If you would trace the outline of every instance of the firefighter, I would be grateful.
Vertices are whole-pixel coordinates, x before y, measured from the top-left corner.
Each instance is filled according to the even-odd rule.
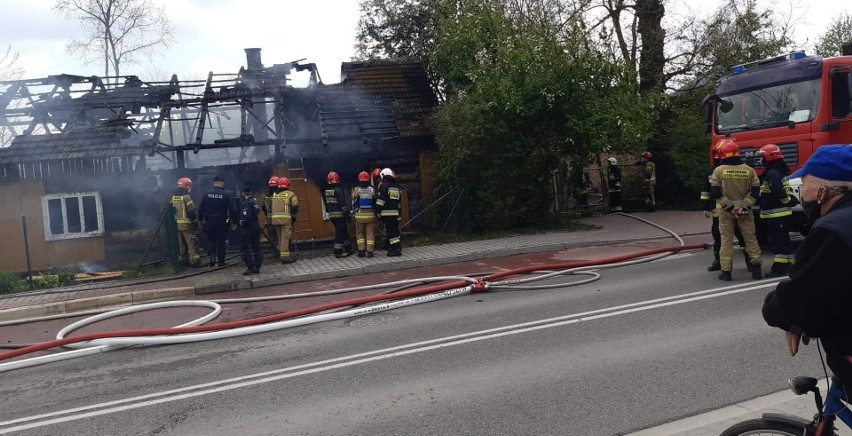
[[[276,228],[272,223],[271,215],[272,211],[272,200],[274,196],[279,190],[279,177],[272,175],[268,181],[268,189],[267,193],[264,197],[262,206],[261,207],[267,222],[266,231],[268,240],[273,247],[279,246],[279,241]]]
[[[389,168],[384,168],[381,172],[382,180],[375,206],[376,214],[380,217],[385,229],[387,235],[388,257],[396,257],[402,255],[401,244],[401,237],[399,225],[401,206],[401,191],[397,184],[395,173]]]
[[[202,197],[198,212],[202,220],[202,226],[212,246],[207,248],[210,250],[210,266],[217,265],[213,253],[218,260],[218,266],[225,266],[226,240],[230,230],[235,230],[238,214],[234,197],[232,193],[224,189],[225,183],[223,177],[217,176],[214,179],[214,188],[208,192]]]
[[[246,270],[243,275],[259,274],[262,263],[262,253],[260,247],[260,228],[258,219],[261,211],[260,206],[254,197],[250,186],[244,186],[242,189],[242,197],[240,203],[240,231],[241,253],[243,261],[246,266]]]
[[[346,200],[344,192],[340,185],[340,177],[338,173],[332,171],[327,174],[327,186],[324,192],[323,198],[327,214],[335,229],[334,246],[334,254],[336,258],[342,258],[352,254],[353,250],[352,244],[348,234],[348,222],[350,213],[349,206]]]
[[[652,160],[653,156],[649,151],[645,151],[642,155],[644,166],[644,177],[646,188],[646,196],[645,200],[646,206],[648,212],[655,212],[655,196],[656,174],[655,164]]]
[[[200,257],[197,253],[197,237],[196,233],[197,229],[197,221],[196,208],[190,195],[192,184],[191,178],[183,177],[178,180],[177,187],[173,194],[171,201],[174,207],[177,225],[177,229],[179,233],[179,258],[182,263],[195,267],[199,266],[200,262]]]
[[[700,200],[705,217],[710,218],[712,217],[711,232],[713,239],[713,250],[714,260],[712,264],[707,267],[707,271],[719,271],[721,268],[719,257],[719,253],[721,245],[721,238],[719,230],[719,209],[715,201],[711,201],[711,181],[714,170],[720,165],[721,159],[718,148],[722,145],[723,141],[720,141],[711,147],[711,154],[713,161],[713,165],[709,170],[704,180],[704,186],[700,196]],[[735,228],[735,236],[743,252],[745,264],[750,273],[752,270],[752,265],[748,255],[745,249],[745,244],[740,228]]]
[[[773,263],[766,277],[776,277],[785,276],[793,258],[789,235],[790,222],[792,218],[792,209],[798,202],[793,195],[789,183],[784,177],[790,174],[790,169],[784,161],[782,152],[776,144],[766,144],[756,153],[762,157],[765,170],[759,196],[760,217],[766,225],[767,239],[774,256]]]
[[[615,157],[608,157],[608,170],[607,174],[608,182],[609,195],[610,211],[614,212],[618,212],[622,211],[621,199],[622,181],[622,174]]]
[[[376,191],[371,185],[371,175],[363,170],[358,176],[358,186],[353,189],[352,200],[355,222],[355,232],[358,251],[357,256],[370,258],[374,257],[375,236],[376,224],[377,220],[374,208],[376,196]]]
[[[272,199],[271,210],[271,224],[276,228],[275,232],[279,245],[280,261],[285,264],[295,262],[295,258],[291,254],[291,246],[293,242],[294,226],[297,217],[298,209],[298,199],[294,192],[290,190],[291,182],[289,178],[283,177],[277,180],[279,190]]]
[[[754,217],[751,211],[760,193],[760,182],[754,169],[744,164],[740,158],[739,146],[733,140],[724,140],[719,149],[721,164],[714,171],[711,181],[711,197],[716,200],[720,209],[719,226],[721,236],[720,259],[721,272],[719,276],[720,280],[729,281],[733,279],[731,275],[734,231],[738,227],[742,233],[749,258],[752,264],[752,278],[758,280],[762,278],[760,248],[756,239]]]

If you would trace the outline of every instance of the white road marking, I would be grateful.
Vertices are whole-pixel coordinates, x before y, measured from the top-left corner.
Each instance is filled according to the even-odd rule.
[[[661,298],[506,326],[418,342],[301,365],[269,371],[145,395],[0,422],[0,434],[2,434],[114,413],[216,393],[306,375],[372,362],[491,339],[588,321],[660,308],[776,286],[779,279],[772,279],[745,284],[741,284]]]

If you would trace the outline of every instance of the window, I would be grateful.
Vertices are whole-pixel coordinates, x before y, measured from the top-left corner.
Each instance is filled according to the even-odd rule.
[[[716,116],[717,122],[716,129],[717,133],[728,133],[736,131],[765,129],[787,125],[790,122],[796,123],[812,121],[816,117],[820,101],[821,79],[772,86],[731,95],[722,95],[718,104]]]
[[[56,240],[98,236],[103,235],[103,216],[101,200],[98,192],[55,194],[42,196],[45,230],[45,236],[47,240]]]
[[[836,119],[844,119],[852,115],[852,74],[848,71],[840,71],[831,73],[832,95],[832,116]]]

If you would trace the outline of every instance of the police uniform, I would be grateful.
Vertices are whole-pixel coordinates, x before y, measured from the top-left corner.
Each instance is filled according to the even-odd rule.
[[[352,244],[348,234],[349,205],[347,204],[343,190],[338,183],[327,185],[323,198],[328,216],[335,228],[334,247],[334,252],[336,258],[345,257],[352,253]]]
[[[388,249],[387,256],[399,256],[402,254],[401,245],[401,237],[399,225],[401,206],[401,190],[393,177],[388,176],[383,178],[382,184],[375,205],[378,214],[386,230]]]
[[[199,208],[199,215],[203,220],[206,234],[213,247],[207,247],[211,252],[215,252],[219,266],[225,266],[226,240],[229,233],[231,224],[235,224],[237,215],[235,200],[231,192],[219,187],[215,187],[203,195]],[[216,182],[223,182],[224,180],[217,178]],[[213,266],[212,253],[210,265]]]
[[[768,162],[761,186],[759,201],[760,209],[760,216],[766,227],[767,240],[774,256],[772,267],[766,276],[768,277],[785,276],[793,258],[789,235],[790,222],[792,218],[792,207],[796,204],[788,181],[783,178],[790,173],[783,161]]]
[[[729,280],[732,267],[733,241],[735,229],[739,228],[742,233],[747,253],[753,268],[752,277],[756,279],[762,278],[762,273],[760,269],[761,259],[761,252],[755,236],[755,226],[754,217],[751,211],[759,195],[760,183],[755,170],[749,166],[742,163],[740,157],[730,157],[722,160],[722,164],[714,170],[711,180],[712,192],[720,208],[719,227],[721,239],[720,256],[720,262],[722,273],[720,279]],[[744,213],[740,215],[735,215],[732,210],[738,207],[743,208]]]
[[[197,238],[195,224],[197,218],[196,211],[196,207],[191,197],[187,188],[179,187],[174,191],[171,203],[175,210],[175,215],[179,237],[179,257],[182,262],[186,262],[196,267],[200,261],[200,257],[197,253]]]
[[[295,260],[291,255],[290,248],[293,237],[293,229],[298,211],[298,199],[294,192],[285,188],[274,194],[271,200],[271,224],[275,227],[277,239],[279,242],[279,251],[281,263],[289,263]]]
[[[355,228],[356,242],[359,253],[358,257],[373,257],[375,242],[375,229],[377,220],[374,209],[376,193],[373,187],[366,182],[354,188],[352,198],[355,221]]]
[[[243,274],[257,274],[262,264],[262,253],[260,247],[260,229],[259,222],[260,206],[257,201],[253,196],[245,197],[245,193],[251,195],[251,189],[246,186],[243,190],[244,195],[240,201],[240,219],[241,253],[243,261],[247,269]]]
[[[622,175],[621,170],[617,164],[610,163],[607,176],[608,180],[610,210],[613,212],[618,212],[622,211]]]

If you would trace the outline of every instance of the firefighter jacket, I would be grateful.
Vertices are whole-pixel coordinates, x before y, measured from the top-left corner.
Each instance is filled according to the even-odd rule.
[[[375,206],[377,213],[380,217],[399,217],[401,209],[401,190],[394,179],[383,180]]]
[[[769,166],[764,174],[763,181],[761,185],[759,201],[760,209],[760,217],[763,219],[777,218],[792,215],[792,207],[797,204],[788,181],[784,179],[785,173],[782,168],[775,166]]]
[[[622,175],[621,170],[618,165],[609,165],[608,170],[608,187],[610,191],[621,191],[622,187]]]
[[[644,168],[644,177],[646,181],[649,185],[656,185],[656,173],[655,166],[654,162],[650,161],[646,161]]]
[[[325,206],[329,219],[333,220],[338,219],[344,219],[348,218],[349,212],[349,207],[346,201],[343,190],[338,183],[334,185],[328,185],[325,190],[323,199],[324,199]]]
[[[271,204],[270,223],[273,225],[285,225],[290,224],[295,221],[296,216],[298,212],[298,199],[294,192],[288,189],[282,189],[271,198]]]
[[[258,220],[260,213],[260,206],[254,197],[250,197],[241,199],[240,208],[240,226],[245,229],[258,226],[259,224]]]
[[[703,211],[711,211],[713,217],[718,217],[719,215],[716,201],[711,196],[711,181],[715,167],[711,167],[706,171],[706,175],[700,195],[700,203]]]
[[[760,189],[760,182],[754,169],[747,165],[743,164],[739,157],[723,159],[721,165],[714,170],[711,180],[712,197],[716,199],[719,207],[725,210],[730,210],[736,207],[751,208],[755,205]]]
[[[177,223],[177,229],[181,231],[190,230],[197,217],[196,214],[196,207],[187,189],[185,188],[179,188],[174,191],[171,203],[175,209],[175,215]]]
[[[273,197],[276,193],[280,192],[280,189],[276,187],[270,187],[268,191],[267,195],[265,195],[262,207],[262,211],[266,214],[268,219],[270,219],[270,215],[272,210],[272,201]]]
[[[198,215],[209,225],[222,225],[229,221],[234,222],[237,213],[235,200],[231,192],[220,188],[213,188],[202,197],[198,212]]]
[[[367,185],[368,186],[358,186],[353,190],[352,199],[355,221],[361,223],[369,223],[377,221],[374,209],[376,197],[375,189],[371,186]]]

